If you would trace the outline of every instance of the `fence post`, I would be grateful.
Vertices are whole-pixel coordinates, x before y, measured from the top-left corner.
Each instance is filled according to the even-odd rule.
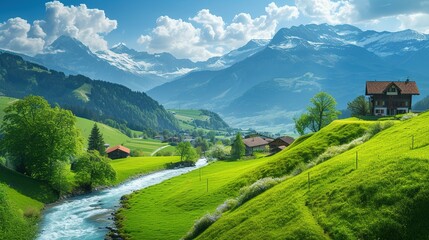
[[[310,172],[308,172],[308,191],[310,191]]]
[[[356,151],[356,159],[355,157],[356,163],[356,169],[358,169],[358,151]]]

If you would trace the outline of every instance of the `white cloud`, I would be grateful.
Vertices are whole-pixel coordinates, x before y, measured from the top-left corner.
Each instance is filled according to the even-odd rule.
[[[358,14],[355,9],[355,5],[350,2],[351,1],[343,0],[336,1],[330,0],[296,0],[296,5],[300,11],[307,16],[311,18],[317,22],[322,23],[338,24],[343,23],[350,23],[358,17]]]
[[[212,14],[207,8],[200,11],[193,17],[188,19],[190,22],[179,19],[173,19],[167,16],[162,16],[157,19],[155,28],[149,34],[140,36],[137,42],[141,44],[150,52],[169,52],[180,58],[189,58],[193,60],[204,60],[210,57],[221,55],[238,47],[243,45],[251,39],[263,38],[264,39],[270,38],[274,35],[280,21],[289,20],[298,18],[299,14],[297,7],[287,5],[279,7],[274,3],[270,3],[265,9],[266,14],[258,17],[254,18],[248,13],[238,13],[232,20],[230,24],[225,23],[222,17]]]
[[[81,41],[93,50],[107,49],[107,43],[104,39],[104,35],[117,28],[117,21],[107,18],[103,10],[95,9],[88,9],[86,5],[82,4],[78,6],[66,6],[58,1],[54,1],[45,3],[46,9],[45,20],[35,20],[31,26],[26,20],[19,18],[10,18],[7,22],[0,24],[0,47],[3,48],[32,55],[39,53],[48,45],[61,35],[65,35],[73,37]]]
[[[402,15],[402,14],[397,16],[396,18],[400,23],[400,29],[413,29],[424,33],[429,34],[429,14],[425,13],[415,13],[417,14]]]
[[[22,53],[26,53],[33,54],[40,52],[43,48],[44,44],[45,43],[43,39],[36,37],[30,37],[29,34],[32,31],[34,36],[39,35],[43,35],[43,31],[39,28],[37,26],[32,28],[30,24],[25,20],[19,17],[10,19],[4,23],[0,23],[0,46],[5,49]]]

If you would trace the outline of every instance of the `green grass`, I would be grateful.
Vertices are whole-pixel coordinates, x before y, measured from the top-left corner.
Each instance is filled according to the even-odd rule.
[[[131,157],[123,159],[114,160],[110,162],[112,167],[113,167],[117,174],[115,184],[118,184],[126,180],[131,177],[156,171],[164,169],[166,163],[181,161],[178,156],[170,156],[168,157]]]
[[[130,196],[125,208],[121,209],[118,216],[121,221],[121,233],[133,239],[176,239],[183,237],[197,219],[209,212],[213,212],[219,204],[223,203],[226,199],[237,196],[239,190],[243,187],[249,185],[263,176],[270,175],[281,175],[279,171],[284,169],[284,174],[288,173],[286,169],[290,172],[301,162],[308,162],[325,150],[328,146],[349,141],[361,135],[370,123],[363,121],[338,121],[320,132],[299,141],[279,154],[271,157],[229,162],[216,162],[202,169],[202,181],[199,180],[199,170],[175,178],[160,184],[135,193]],[[209,179],[209,193],[206,192],[207,179]],[[338,135],[331,132],[337,131]],[[286,165],[290,161],[294,163]],[[309,147],[314,145],[317,147]]]
[[[37,228],[36,223],[44,205],[44,203],[49,203],[56,200],[57,196],[51,188],[47,185],[38,181],[0,166],[0,218],[1,222],[0,233],[0,239],[32,239],[36,236]]]
[[[201,115],[201,111],[200,110],[186,109],[171,109],[170,112],[174,112],[177,119],[187,122],[189,122],[195,119],[204,121],[208,119],[208,117],[204,115]]]
[[[429,144],[429,115],[428,113],[403,122],[398,122],[392,127],[383,131],[365,143],[352,149],[285,181],[262,194],[235,210],[225,214],[197,239],[360,239],[429,239]],[[308,190],[308,173],[310,173],[310,190]],[[358,168],[356,169],[356,152],[358,152]],[[412,136],[414,136],[414,148],[412,149]]]

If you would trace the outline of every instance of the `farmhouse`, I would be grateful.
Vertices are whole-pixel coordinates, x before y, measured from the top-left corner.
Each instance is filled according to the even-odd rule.
[[[284,136],[275,139],[269,143],[270,151],[272,153],[276,153],[282,150],[288,146],[293,143],[294,139],[294,138],[288,136]]]
[[[406,81],[366,81],[366,95],[371,97],[369,98],[370,104],[371,114],[379,116],[394,115],[398,114],[407,113],[411,110],[412,102],[412,96],[420,94],[417,86],[415,81],[411,81],[407,79]]]
[[[244,144],[246,148],[246,155],[250,155],[253,154],[254,151],[265,151],[267,146],[268,146],[269,141],[267,141],[261,137],[250,137],[252,138],[247,138],[243,139]]]
[[[106,152],[109,158],[112,159],[126,158],[126,157],[130,156],[130,149],[127,148],[121,145],[116,145],[118,146],[111,147],[106,150]]]

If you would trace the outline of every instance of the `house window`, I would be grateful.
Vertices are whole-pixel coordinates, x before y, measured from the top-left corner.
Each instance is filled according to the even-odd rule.
[[[381,106],[385,106],[385,101],[381,101]]]
[[[396,87],[395,86],[391,86],[390,88],[389,86],[388,92],[396,92]]]
[[[378,106],[378,101],[375,101],[375,106]]]
[[[405,101],[404,103],[404,107],[408,107],[409,106],[408,101]]]

